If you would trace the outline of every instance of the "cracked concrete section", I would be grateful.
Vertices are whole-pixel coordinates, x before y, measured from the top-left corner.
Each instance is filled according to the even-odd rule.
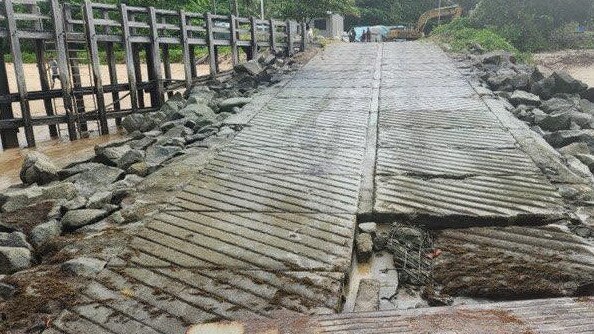
[[[468,228],[461,230],[448,229],[438,232],[434,240],[434,246],[442,251],[441,255],[434,260],[433,276],[436,284],[442,293],[451,296],[458,296],[501,299],[558,297],[589,295],[593,292],[592,279],[594,272],[594,248],[586,240],[575,235],[566,226],[556,225],[549,225],[541,227],[522,227],[518,226],[502,227]]]
[[[561,218],[564,209],[562,200],[534,160],[534,152],[526,152],[524,145],[518,141],[519,133],[531,131],[526,128],[511,130],[499,110],[495,113],[464,77],[453,61],[434,46],[422,43],[385,44],[381,75],[378,132],[378,147],[375,174],[374,213],[381,219],[399,218],[416,219],[432,227],[443,227],[450,224],[459,226],[492,222],[516,222],[535,223],[541,220]]]
[[[225,122],[239,130],[232,139],[222,139],[207,153],[208,160],[188,152],[187,163],[201,167],[182,175],[171,165],[160,172],[184,180],[165,196],[167,204],[131,234],[127,248],[110,261],[85,290],[82,302],[66,310],[46,333],[205,333],[192,324],[209,324],[223,320],[253,320],[253,324],[266,325],[273,318],[289,319],[311,316],[298,324],[323,329],[328,332],[358,332],[367,328],[376,330],[375,312],[365,322],[356,316],[327,316],[342,311],[344,287],[351,269],[352,252],[357,220],[372,218],[377,222],[402,217],[441,229],[471,224],[520,222],[534,224],[560,217],[564,202],[541,171],[546,159],[536,159],[526,146],[529,130],[515,125],[479,95],[452,61],[439,48],[424,43],[334,44],[330,46],[291,78],[245,105],[242,112]],[[536,245],[537,252],[546,255],[567,245],[573,253],[564,253],[555,259],[548,257],[549,264],[559,260],[567,275],[591,276],[593,252],[565,233],[544,228],[499,230],[492,228],[484,230],[443,231],[440,237],[458,241],[452,244],[471,248],[492,247],[513,257],[531,256],[523,244]],[[430,331],[431,324],[439,322],[440,328],[456,330],[462,321],[480,327],[476,318],[509,332],[533,327],[530,315],[513,313],[522,306],[513,303],[491,308],[416,310],[406,313],[377,313],[394,322],[388,326],[391,332]],[[567,302],[558,311],[577,309],[576,302]],[[539,313],[542,305],[536,302],[524,306]],[[379,289],[395,288],[397,282]]]
[[[371,110],[371,92],[380,85],[376,75],[380,45],[335,45],[312,61],[281,89],[273,89],[271,94],[246,106],[244,116],[238,116],[228,124],[240,125],[242,129],[234,138],[220,146],[200,171],[195,173],[168,201],[169,205],[154,216],[132,236],[127,250],[111,261],[86,290],[84,302],[68,310],[53,324],[60,333],[183,333],[190,324],[249,318],[273,318],[279,312],[286,314],[308,314],[335,313],[341,310],[343,288],[351,263],[353,242],[362,176],[362,169],[367,157],[368,121]]]

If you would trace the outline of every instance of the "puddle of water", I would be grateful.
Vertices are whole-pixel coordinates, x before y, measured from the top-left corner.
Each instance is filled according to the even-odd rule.
[[[44,142],[40,142],[36,148],[29,148],[11,149],[0,151],[0,191],[10,186],[21,183],[19,176],[20,169],[25,155],[31,151],[37,151],[47,155],[60,169],[72,162],[84,160],[91,158],[94,154],[94,149],[95,145],[101,144],[117,140],[122,138],[122,133],[117,133],[115,128],[110,135],[102,136],[97,136],[70,142],[66,139],[58,139]]]

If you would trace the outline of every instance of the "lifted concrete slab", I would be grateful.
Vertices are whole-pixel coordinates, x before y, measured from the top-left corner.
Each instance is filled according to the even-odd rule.
[[[321,98],[313,98],[300,98],[297,103],[287,103],[287,101],[282,99],[276,99],[269,102],[266,108],[263,112],[265,114],[281,112],[337,112],[347,114],[369,114],[371,101],[367,98],[361,99],[345,99],[337,100]]]
[[[253,118],[250,124],[252,126],[264,126],[277,128],[281,127],[289,128],[300,127],[366,127],[368,123],[369,112],[360,112],[356,110],[352,112],[338,111],[328,111],[319,109],[317,110],[297,110],[283,111],[277,110],[259,113],[256,117]]]
[[[287,88],[281,91],[277,96],[277,98],[286,99],[293,99],[293,101],[287,101],[287,103],[299,103],[299,99],[310,97],[317,98],[340,99],[352,99],[350,98],[361,99],[370,98],[372,91],[371,87],[357,89],[349,88],[333,88],[320,87],[316,88]]]
[[[207,268],[285,270],[327,271],[346,272],[350,265],[355,219],[354,215],[268,213],[238,212],[234,213],[222,212],[204,212],[170,211],[158,215],[141,230],[131,242],[130,260],[117,265],[121,266]]]
[[[245,211],[265,212],[352,213],[357,212],[357,204],[360,182],[360,175],[339,175],[269,174],[202,174],[172,201],[171,210],[238,212]]]
[[[406,87],[392,87],[386,90],[383,85],[380,94],[381,99],[427,99],[452,98],[469,98],[477,95],[475,91],[469,84],[455,86],[453,85],[436,86]]]
[[[551,184],[543,176],[481,176],[458,179],[431,178],[427,179],[404,176],[376,176],[376,193],[375,212],[383,218],[400,217],[421,221],[429,226],[442,228],[449,225],[462,227],[471,224],[481,224],[488,221],[492,224],[513,222],[535,224],[548,219],[561,218],[564,211],[562,199]]]
[[[437,112],[433,111],[413,110],[408,111],[390,112],[381,112],[379,116],[381,127],[421,128],[479,128],[483,127],[498,128],[502,128],[503,126],[494,114],[487,110],[443,111]]]
[[[486,107],[479,98],[454,97],[450,98],[450,97],[445,96],[440,98],[426,98],[420,99],[417,97],[405,97],[397,99],[386,100],[382,100],[380,107],[380,112],[393,111],[408,111],[421,110],[436,111],[481,110],[486,110]]]
[[[443,129],[425,128],[406,128],[380,127],[379,132],[379,147],[407,147],[411,148],[418,147],[422,147],[430,149],[438,147],[459,148],[492,149],[512,149],[518,146],[516,140],[512,137],[510,133],[500,128],[470,128],[466,129],[455,128],[451,129],[447,128]]]
[[[378,148],[376,175],[404,175],[424,177],[465,177],[483,175],[519,175],[523,174],[534,175],[540,174],[540,170],[526,154],[518,149],[488,150],[469,149],[465,150],[436,147],[432,149],[428,148],[421,149],[399,147],[401,148]]]
[[[290,174],[360,174],[364,151],[363,147],[351,148],[319,147],[262,147],[240,146],[231,146],[226,148],[217,155],[205,169],[209,173],[224,173],[228,174],[239,173],[267,173]]]
[[[233,145],[252,146],[262,147],[267,146],[310,146],[333,147],[350,147],[365,146],[366,140],[366,128],[357,127],[349,128],[328,127],[318,128],[306,128],[300,127],[286,128],[272,128],[264,126],[253,126],[245,129],[238,134],[232,143]]]
[[[443,230],[437,233],[434,239],[434,246],[443,252],[433,262],[433,276],[436,285],[441,293],[452,296],[504,299],[520,299],[525,298],[578,296],[593,293],[592,279],[594,275],[594,247],[586,240],[573,234],[567,227],[560,225],[551,225],[540,227],[492,227]]]
[[[97,278],[85,291],[88,301],[62,314],[52,325],[63,333],[73,334],[88,333],[184,333],[189,324],[210,322],[231,319],[253,318],[260,319],[272,318],[280,312],[288,315],[326,313],[334,313],[340,305],[340,291],[344,275],[340,273],[324,273],[247,271],[207,270],[194,271],[185,269],[112,268],[104,271]]]

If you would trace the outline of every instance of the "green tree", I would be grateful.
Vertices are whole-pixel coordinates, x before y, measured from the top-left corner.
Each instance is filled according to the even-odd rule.
[[[278,13],[281,17],[298,20],[300,21],[313,18],[325,16],[329,12],[338,13],[344,15],[351,14],[355,14],[358,12],[355,6],[355,0],[276,0],[268,2],[269,10],[273,13]]]

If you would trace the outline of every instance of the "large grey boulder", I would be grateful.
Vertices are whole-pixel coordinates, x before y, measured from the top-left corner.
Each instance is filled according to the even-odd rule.
[[[38,152],[29,152],[25,157],[20,173],[20,178],[24,184],[33,184],[44,185],[49,183],[58,179],[58,173],[59,169],[54,165],[50,158],[43,154]]]
[[[161,106],[160,111],[161,112],[168,117],[171,113],[175,112],[185,107],[186,103],[185,99],[183,97],[180,93],[176,93],[175,95],[170,98]]]
[[[539,96],[544,99],[549,99],[557,94],[579,94],[587,90],[587,85],[580,81],[573,78],[568,74],[564,72],[554,72],[551,76],[535,83],[532,87],[531,92]]]
[[[219,110],[222,112],[232,112],[234,108],[239,107],[237,108],[241,108],[252,101],[252,99],[251,98],[239,97],[233,97],[235,98],[230,98],[222,101],[219,105]]]
[[[0,247],[21,247],[31,249],[31,245],[27,242],[27,238],[25,234],[21,232],[16,231],[9,233],[0,233]]]
[[[61,270],[71,275],[76,276],[80,276],[90,278],[94,277],[97,274],[106,266],[107,262],[99,259],[87,257],[79,257],[65,262],[61,266]]]
[[[30,267],[32,258],[31,252],[29,249],[22,247],[0,247],[0,274],[11,274],[19,271],[24,270]]]
[[[32,243],[36,248],[55,238],[61,235],[62,231],[62,225],[60,221],[54,219],[36,226],[31,230],[30,235],[30,239]]]
[[[546,134],[542,137],[552,146],[557,148],[566,146],[573,143],[578,142],[582,142],[588,145],[591,150],[594,148],[594,130],[563,130]]]
[[[82,163],[60,170],[58,174],[61,180],[67,179],[67,178],[80,173],[84,172],[102,165],[101,163],[93,162],[84,162],[86,163]]]
[[[564,155],[569,155],[574,156],[580,154],[590,154],[591,152],[587,144],[580,142],[576,142],[563,147],[558,149],[559,152]]]
[[[170,116],[170,120],[174,120],[186,118],[194,122],[198,126],[204,126],[212,124],[216,121],[216,115],[212,109],[206,105],[202,104],[188,104],[186,107],[174,113]]]
[[[542,102],[539,109],[543,110],[546,114],[568,112],[575,109],[575,105],[570,101],[560,98],[553,98]]]
[[[145,153],[144,151],[135,149],[131,149],[128,151],[122,156],[117,160],[117,164],[118,168],[125,170],[129,168],[132,165],[139,162],[144,161]]]
[[[112,199],[114,194],[110,191],[98,191],[89,198],[86,207],[90,209],[101,209],[105,207],[106,205],[111,204]]]
[[[250,74],[252,76],[257,76],[261,74],[264,70],[264,69],[257,60],[250,60],[250,61],[236,65],[234,69],[238,72],[242,72]]]
[[[125,144],[120,146],[110,146],[106,147],[102,146],[96,146],[95,149],[96,157],[96,161],[114,167],[118,165],[118,161],[128,152],[133,149],[129,145]]]
[[[509,100],[515,106],[521,105],[538,106],[542,103],[540,99],[537,95],[529,93],[524,91],[519,90],[515,90],[517,91],[514,91]]]
[[[580,111],[592,115],[594,115],[594,103],[588,100],[584,99],[582,99],[581,101],[580,99],[579,107]]]
[[[125,175],[124,171],[118,168],[102,165],[98,166],[81,173],[75,175],[67,179],[67,181],[72,182],[81,195],[88,198],[89,197],[96,192],[105,189],[115,182],[121,179]]]
[[[496,65],[500,66],[506,64],[515,64],[516,60],[512,53],[504,51],[498,50],[499,51],[494,51],[486,53],[479,57],[479,61],[483,64],[492,65]]]
[[[146,153],[146,157],[145,161],[149,169],[154,169],[161,166],[165,162],[178,155],[182,153],[182,148],[177,146],[171,146],[153,145],[147,149]]]
[[[589,154],[576,154],[575,157],[588,167],[591,172],[594,172],[594,156]]]
[[[74,184],[69,182],[61,182],[48,185],[43,187],[33,186],[21,189],[10,189],[0,194],[0,212],[12,212],[43,201],[54,200],[63,200],[67,201],[72,199],[78,195],[78,192]]]
[[[143,114],[136,113],[127,116],[123,119],[122,124],[127,133],[132,133],[136,131],[144,132],[148,131],[152,129],[156,126],[155,120],[148,116]]]
[[[61,221],[64,230],[72,231],[84,226],[97,222],[107,216],[108,212],[104,210],[96,209],[81,209],[69,211],[64,215]]]
[[[588,129],[592,128],[592,123],[594,118],[593,116],[589,114],[576,111],[571,111],[570,114],[571,121],[574,123],[582,129]]]
[[[215,96],[215,92],[211,91],[208,87],[204,86],[194,86],[190,91],[188,99],[187,104],[201,104],[207,106],[211,104]]]
[[[590,87],[585,91],[580,94],[580,95],[582,98],[587,100],[591,102],[594,102],[594,87]]]
[[[571,121],[571,117],[570,113],[566,113],[554,114],[550,114],[544,117],[543,119],[535,123],[539,126],[544,130],[551,131],[569,130]]]

